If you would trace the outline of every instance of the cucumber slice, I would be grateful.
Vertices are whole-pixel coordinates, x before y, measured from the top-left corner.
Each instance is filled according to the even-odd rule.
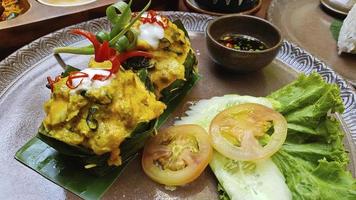
[[[255,162],[257,163],[250,162],[234,161],[222,156],[219,152],[214,152],[213,160],[211,161],[210,166],[221,185],[232,200],[248,200],[246,199],[255,200],[289,200],[293,198],[285,182],[285,178],[278,168],[271,159]]]

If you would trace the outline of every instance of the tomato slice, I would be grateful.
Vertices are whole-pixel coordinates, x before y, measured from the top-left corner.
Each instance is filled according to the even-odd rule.
[[[209,134],[201,127],[197,125],[177,125],[164,130],[149,140],[146,144],[143,152],[142,161],[142,166],[144,171],[150,178],[159,183],[169,186],[180,186],[191,182],[197,178],[204,170],[211,160],[213,151],[210,141]]]
[[[234,160],[251,161],[266,158],[271,156],[279,150],[285,141],[287,134],[287,123],[284,117],[279,113],[263,105],[251,103],[244,104],[240,104],[227,109],[218,114],[211,122],[209,131],[212,138],[212,143],[214,148],[223,155]]]

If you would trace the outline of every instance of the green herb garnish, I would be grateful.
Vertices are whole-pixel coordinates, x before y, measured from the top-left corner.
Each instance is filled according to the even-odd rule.
[[[342,26],[343,25],[343,21],[337,20],[336,19],[333,21],[332,22],[329,29],[330,29],[332,35],[335,40],[338,41],[339,34]]]

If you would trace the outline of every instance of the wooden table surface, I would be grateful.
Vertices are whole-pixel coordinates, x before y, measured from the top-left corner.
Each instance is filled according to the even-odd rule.
[[[73,15],[69,16],[64,16],[56,18],[56,23],[46,22],[42,22],[40,23],[27,25],[26,32],[30,31],[32,33],[28,36],[18,33],[24,31],[22,28],[14,31],[8,31],[3,37],[7,38],[14,43],[9,46],[5,46],[4,44],[0,44],[0,60],[5,58],[19,48],[40,37],[47,34],[59,29],[78,23],[99,17],[103,17],[106,13],[102,9],[92,11]],[[172,11],[183,11],[192,12],[185,5],[183,0],[152,0],[151,9],[157,10]],[[263,0],[263,4],[261,8],[255,15],[264,18],[266,17],[266,12],[271,1],[272,0]],[[148,0],[134,0],[132,6],[135,11],[139,10],[145,5]],[[8,30],[1,30],[0,28],[0,33]],[[47,28],[40,28],[45,27]]]

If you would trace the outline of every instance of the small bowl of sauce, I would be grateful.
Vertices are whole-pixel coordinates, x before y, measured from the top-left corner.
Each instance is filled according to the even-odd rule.
[[[208,26],[206,32],[206,39],[209,55],[214,62],[226,68],[236,71],[242,72],[259,70],[271,63],[276,56],[278,52],[283,40],[279,29],[269,22],[260,18],[252,16],[239,15],[233,14],[235,15],[226,15],[211,21]]]
[[[221,37],[219,41],[220,43],[229,48],[237,50],[248,51],[261,51],[267,49],[267,45],[265,43],[258,39],[251,36],[239,34],[238,34],[229,33],[222,36]]]

